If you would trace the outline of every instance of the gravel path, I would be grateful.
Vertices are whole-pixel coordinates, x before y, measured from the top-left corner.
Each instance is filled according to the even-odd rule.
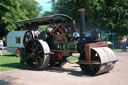
[[[79,67],[79,65],[75,64],[71,64],[67,63],[63,68],[47,68],[46,70],[40,71],[22,70],[16,70],[10,71],[0,72],[0,85],[84,85],[82,84],[87,85],[126,85],[128,82],[128,52],[117,52],[116,54],[119,61],[116,64],[114,69],[109,73],[104,74],[96,76],[90,76],[84,75],[81,71]]]

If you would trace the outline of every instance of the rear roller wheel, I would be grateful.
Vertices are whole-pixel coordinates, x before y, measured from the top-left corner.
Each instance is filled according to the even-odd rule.
[[[43,69],[46,67],[47,67],[48,64],[50,60],[50,56],[49,55],[45,55],[45,54],[50,52],[50,50],[46,42],[45,42],[41,40],[30,40],[25,47],[25,53],[26,63],[28,67],[29,68],[34,70],[38,70]]]
[[[102,48],[97,48],[93,49],[92,47],[91,52],[91,61],[95,61],[101,63],[99,64],[80,64],[80,67],[85,74],[94,75],[100,74],[108,72],[113,68],[116,61],[116,58],[114,54],[111,49],[110,49],[107,47],[100,47]],[[84,60],[82,61],[86,60],[85,52],[82,52],[80,56],[79,60]]]

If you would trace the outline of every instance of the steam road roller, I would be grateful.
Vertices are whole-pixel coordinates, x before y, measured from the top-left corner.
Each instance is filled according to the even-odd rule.
[[[63,14],[56,14],[47,16],[40,18],[35,18],[27,20],[22,20],[15,22],[18,24],[22,24],[25,31],[24,40],[23,38],[24,48],[20,48],[20,62],[27,65],[29,69],[36,70],[40,70],[44,69],[48,66],[55,67],[59,67],[63,66],[66,62],[70,62],[66,59],[70,56],[72,56],[73,53],[78,53],[81,55],[78,57],[78,61],[75,63],[79,64],[81,69],[84,73],[92,75],[96,75],[108,72],[113,69],[114,66],[117,60],[115,55],[113,51],[108,47],[108,44],[101,41],[101,32],[95,31],[97,30],[92,31],[88,34],[89,33],[85,32],[85,13],[84,9],[79,9],[81,22],[81,26],[79,29],[74,25],[76,25],[75,20],[68,16]],[[77,31],[76,29],[77,29],[81,31],[79,32]],[[39,30],[42,29],[44,30]]]

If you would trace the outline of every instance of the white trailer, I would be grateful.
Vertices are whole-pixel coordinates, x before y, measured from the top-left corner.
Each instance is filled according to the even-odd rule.
[[[25,31],[11,31],[13,32],[9,32],[7,36],[7,50],[8,52],[12,52],[15,53],[17,48],[24,48],[23,42],[24,34],[25,36]]]

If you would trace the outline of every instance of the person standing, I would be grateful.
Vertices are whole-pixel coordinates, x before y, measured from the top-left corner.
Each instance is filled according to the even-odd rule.
[[[0,55],[3,55],[3,49],[4,51],[3,42],[1,39],[0,41]]]
[[[126,44],[127,40],[126,36],[124,36],[121,41],[121,43],[122,51],[126,51]]]

